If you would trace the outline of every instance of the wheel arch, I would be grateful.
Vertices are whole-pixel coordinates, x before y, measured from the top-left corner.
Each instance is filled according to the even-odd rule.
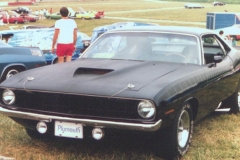
[[[56,64],[58,60],[58,57],[56,57],[52,60],[51,64]]]
[[[2,78],[2,77],[6,70],[10,68],[16,68],[22,70],[20,71],[24,71],[28,69],[27,68],[24,64],[13,64],[5,66],[1,73],[1,80]]]

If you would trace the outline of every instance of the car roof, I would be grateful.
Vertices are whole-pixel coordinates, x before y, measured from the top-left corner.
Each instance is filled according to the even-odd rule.
[[[108,33],[112,32],[121,31],[134,31],[147,32],[166,32],[177,33],[188,34],[192,34],[198,36],[199,36],[203,34],[217,34],[211,30],[203,28],[193,27],[175,26],[133,26],[135,27],[130,27],[120,28],[108,31]]]
[[[10,30],[4,30],[0,31],[0,34],[17,33],[18,32],[30,32],[42,30],[54,30],[54,28],[38,28],[34,29],[30,29],[32,30],[24,29]]]

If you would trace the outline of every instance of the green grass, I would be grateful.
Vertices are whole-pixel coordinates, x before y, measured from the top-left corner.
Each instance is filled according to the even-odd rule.
[[[33,140],[28,137],[23,127],[19,125],[6,116],[0,115],[0,155],[5,156],[13,157],[19,160],[95,160],[160,160],[161,158],[154,155],[152,145],[155,142],[147,137],[130,137],[128,134],[118,138],[107,138],[102,141],[95,141],[87,138],[83,140],[67,139],[54,139],[51,141]],[[187,25],[185,24],[177,24],[170,21],[180,21],[189,22],[188,26],[206,27],[192,24],[191,22],[205,22],[207,12],[220,11],[226,10],[230,12],[234,12],[239,10],[239,5],[228,5],[221,7],[213,7],[208,3],[203,4],[207,6],[203,9],[184,9],[184,2],[159,3],[159,1],[151,2],[136,0],[86,0],[80,2],[56,3],[39,3],[31,7],[33,11],[37,9],[45,8],[50,9],[51,6],[55,12],[59,10],[61,6],[68,6],[76,9],[81,6],[86,10],[104,10],[106,15],[110,17],[121,17],[138,18],[162,20],[170,20],[166,22],[159,22],[160,25]],[[192,143],[189,152],[181,159],[186,160],[223,160],[238,159],[240,156],[239,147],[240,149],[240,140],[239,136],[240,130],[240,116],[221,113],[214,113],[203,120],[194,126],[194,133]],[[98,20],[76,20],[79,29],[91,36],[93,28],[103,25],[111,24],[120,21],[116,19],[103,18]],[[55,20],[44,19],[31,24],[37,24],[50,26],[54,24]],[[132,10],[145,10],[131,13],[118,12],[121,11],[129,11]],[[8,29],[8,26],[0,26],[0,30]],[[166,8],[175,8],[179,7],[178,9],[160,10]],[[9,10],[16,7],[8,7]],[[25,24],[18,24],[19,27]]]

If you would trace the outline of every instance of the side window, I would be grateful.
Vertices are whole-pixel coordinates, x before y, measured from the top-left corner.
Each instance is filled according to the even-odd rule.
[[[204,51],[205,64],[208,64],[214,62],[214,56],[217,55],[222,56],[224,58],[227,54],[227,52],[222,43],[225,43],[223,42],[219,39],[218,38],[216,35],[212,35],[212,34],[210,35],[206,35],[202,36],[203,49]]]

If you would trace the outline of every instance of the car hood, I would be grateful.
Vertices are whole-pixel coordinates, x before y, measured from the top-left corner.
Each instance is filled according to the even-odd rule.
[[[72,62],[47,66],[23,72],[13,76],[2,83],[0,87],[10,87],[28,90],[36,90],[56,92],[64,93],[93,95],[112,96],[121,96],[122,91],[126,97],[126,91],[129,97],[134,97],[135,93],[155,80],[163,78],[165,82],[160,84],[163,88],[170,80],[173,80],[180,76],[178,70],[196,70],[196,67],[188,67],[184,64],[156,62],[135,61],[125,60],[112,60],[90,59],[79,59]],[[170,79],[166,82],[166,78]]]

